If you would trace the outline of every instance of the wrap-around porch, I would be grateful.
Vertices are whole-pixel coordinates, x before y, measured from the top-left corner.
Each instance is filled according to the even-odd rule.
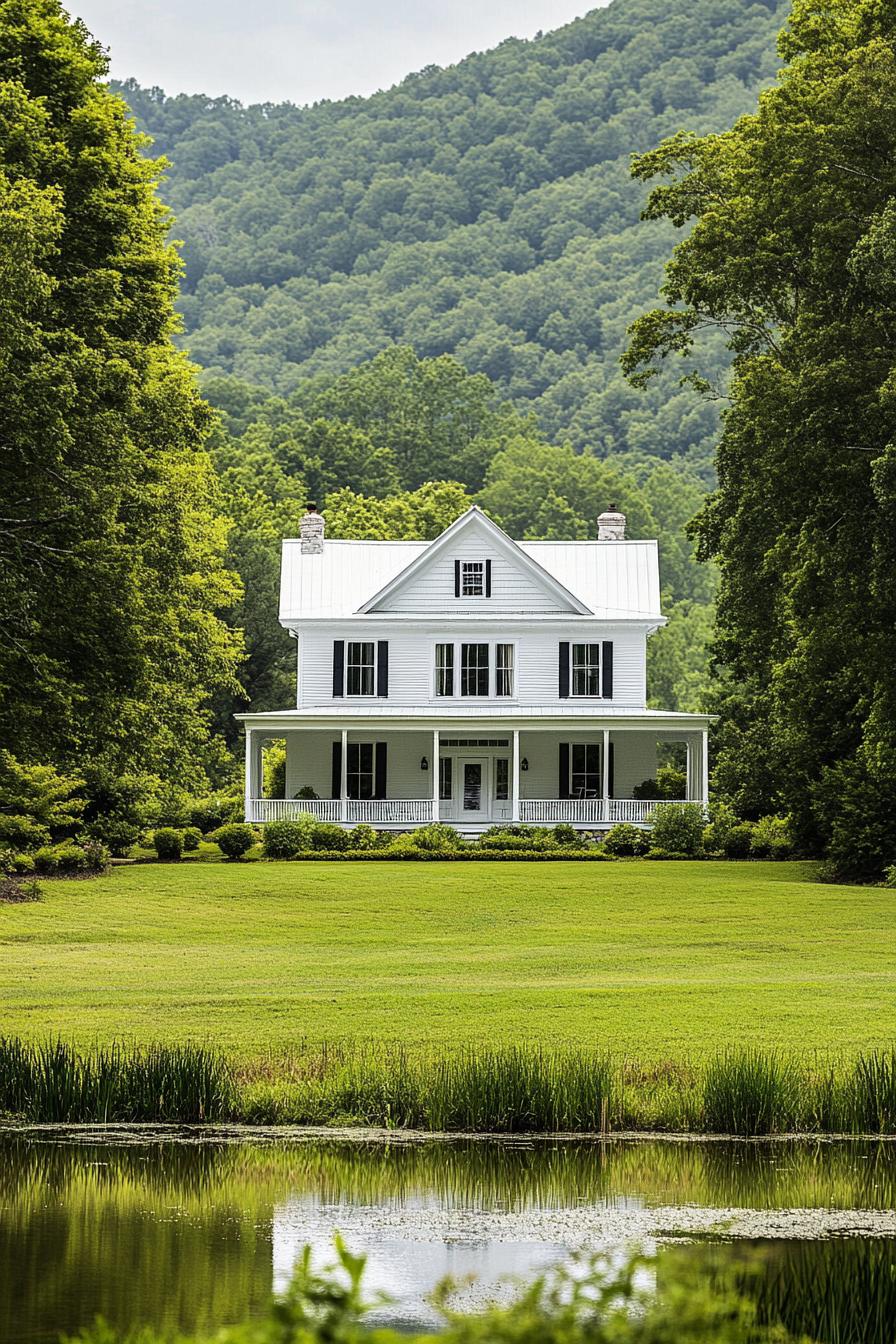
[[[596,720],[534,725],[443,722],[431,725],[385,721],[333,725],[257,722],[274,716],[246,716],[246,819],[258,824],[309,813],[321,820],[351,827],[363,822],[382,829],[404,830],[442,820],[471,833],[499,823],[570,824],[581,829],[602,829],[623,821],[647,826],[659,800],[632,796],[638,785],[656,776],[659,746],[677,741],[685,777],[683,802],[706,804],[708,769],[707,720],[700,716],[658,716],[620,726]],[[264,797],[264,747],[273,741],[286,743],[284,797]]]

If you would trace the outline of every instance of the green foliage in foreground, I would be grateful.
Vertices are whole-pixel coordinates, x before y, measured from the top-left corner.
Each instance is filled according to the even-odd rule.
[[[181,863],[122,866],[95,880],[47,883],[43,902],[4,908],[0,960],[0,1030],[39,1039],[56,1034],[83,1044],[121,1039],[209,1042],[242,1059],[296,1047],[302,1039],[371,1040],[449,1048],[458,1043],[574,1045],[619,1053],[644,1062],[705,1057],[734,1043],[786,1050],[840,1053],[883,1048],[896,1040],[896,969],[891,894],[885,889],[820,883],[815,865],[780,862],[654,862],[453,864],[449,863],[202,863],[188,855]]]
[[[660,1288],[643,1288],[644,1270],[655,1269],[655,1262],[632,1253],[621,1267],[598,1258],[576,1257],[570,1269],[560,1268],[520,1288],[509,1305],[492,1306],[477,1314],[464,1314],[452,1308],[453,1281],[445,1280],[436,1291],[434,1303],[444,1320],[437,1337],[443,1344],[709,1344],[785,1344],[792,1338],[785,1329],[761,1324],[755,1305],[724,1286],[708,1287],[698,1282],[694,1273],[663,1274]],[[388,1297],[369,1298],[364,1290],[365,1257],[351,1254],[338,1234],[335,1239],[336,1263],[316,1269],[310,1245],[304,1248],[287,1292],[273,1301],[266,1316],[257,1322],[224,1329],[214,1337],[221,1344],[432,1344],[433,1334],[415,1335],[366,1325],[364,1317],[389,1301]],[[101,1324],[79,1336],[83,1344],[116,1344],[118,1336]],[[132,1338],[134,1344],[155,1344],[156,1338],[149,1329]]]
[[[638,177],[675,179],[653,189],[647,216],[695,225],[668,262],[664,307],[636,323],[626,365],[640,379],[666,354],[691,358],[694,335],[710,326],[725,330],[734,359],[731,400],[718,450],[719,484],[696,526],[702,555],[719,561],[722,573],[716,653],[721,719],[716,781],[746,816],[790,812],[799,844],[816,853],[826,848],[840,874],[877,878],[896,854],[896,665],[891,648],[896,616],[896,415],[892,329],[896,311],[896,53],[891,6],[871,0],[797,0],[779,46],[786,63],[778,86],[762,94],[758,108],[723,135],[676,135],[635,163]]]

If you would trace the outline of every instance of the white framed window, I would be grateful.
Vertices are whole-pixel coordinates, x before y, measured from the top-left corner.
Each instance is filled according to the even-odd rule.
[[[440,757],[439,766],[439,794],[440,800],[451,800],[453,796],[453,760],[452,756]]]
[[[485,567],[483,561],[463,561],[461,565],[461,575],[460,596],[465,597],[480,597],[485,595]]]
[[[349,743],[347,749],[346,791],[348,799],[373,799],[375,790],[374,755],[374,747],[372,743]]]
[[[454,645],[450,643],[440,643],[435,645],[435,695],[441,697],[454,695]]]
[[[375,644],[371,641],[362,641],[358,642],[348,641],[346,648],[346,695],[351,696],[373,696],[375,692]]]
[[[570,752],[570,798],[596,798],[601,796],[602,790],[601,759],[601,749],[598,743],[580,743],[571,743]]]
[[[511,699],[516,697],[517,691],[516,673],[517,643],[484,641],[468,642],[440,642],[432,643],[432,675],[431,696],[435,699],[466,697]]]
[[[490,674],[489,669],[489,643],[461,643],[460,690],[462,696],[472,696],[487,697],[489,693]]]
[[[495,647],[495,696],[500,697],[512,697],[514,693],[514,645],[510,643],[498,643]]]
[[[601,647],[599,641],[595,643],[571,644],[571,692],[573,696],[601,696]]]

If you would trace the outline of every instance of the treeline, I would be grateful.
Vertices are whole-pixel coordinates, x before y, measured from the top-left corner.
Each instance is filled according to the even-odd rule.
[[[630,156],[682,128],[721,130],[754,104],[757,89],[772,78],[776,63],[774,40],[786,7],[738,0],[614,0],[613,4],[533,41],[511,40],[449,68],[425,70],[382,94],[301,108],[287,104],[244,107],[230,99],[166,94],[128,82],[118,87],[170,166],[163,188],[185,245],[184,342],[203,369],[288,394],[316,375],[338,376],[394,343],[411,345],[421,358],[453,353],[468,371],[485,373],[518,409],[535,411],[546,436],[600,456],[684,458],[708,479],[717,420],[716,407],[668,375],[646,393],[634,393],[617,368],[628,322],[653,302],[674,228],[638,222],[645,192],[629,173]],[[727,357],[720,339],[707,351],[713,377],[723,381]]]

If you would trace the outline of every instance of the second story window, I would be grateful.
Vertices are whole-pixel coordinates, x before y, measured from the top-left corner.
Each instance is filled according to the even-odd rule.
[[[461,597],[476,597],[484,595],[484,562],[461,562]]]
[[[346,693],[350,696],[373,696],[375,692],[375,646],[373,641],[356,642],[348,641],[346,648]]]
[[[437,696],[454,696],[454,645],[449,643],[436,644],[435,659],[436,680],[435,689]]]
[[[462,643],[461,648],[461,694],[465,696],[489,696],[489,643]]]
[[[500,697],[511,697],[514,693],[514,645],[507,643],[500,643],[495,646],[496,679],[495,694]]]
[[[572,674],[572,696],[601,696],[600,657],[600,643],[588,643],[586,644],[573,644],[571,652]]]

